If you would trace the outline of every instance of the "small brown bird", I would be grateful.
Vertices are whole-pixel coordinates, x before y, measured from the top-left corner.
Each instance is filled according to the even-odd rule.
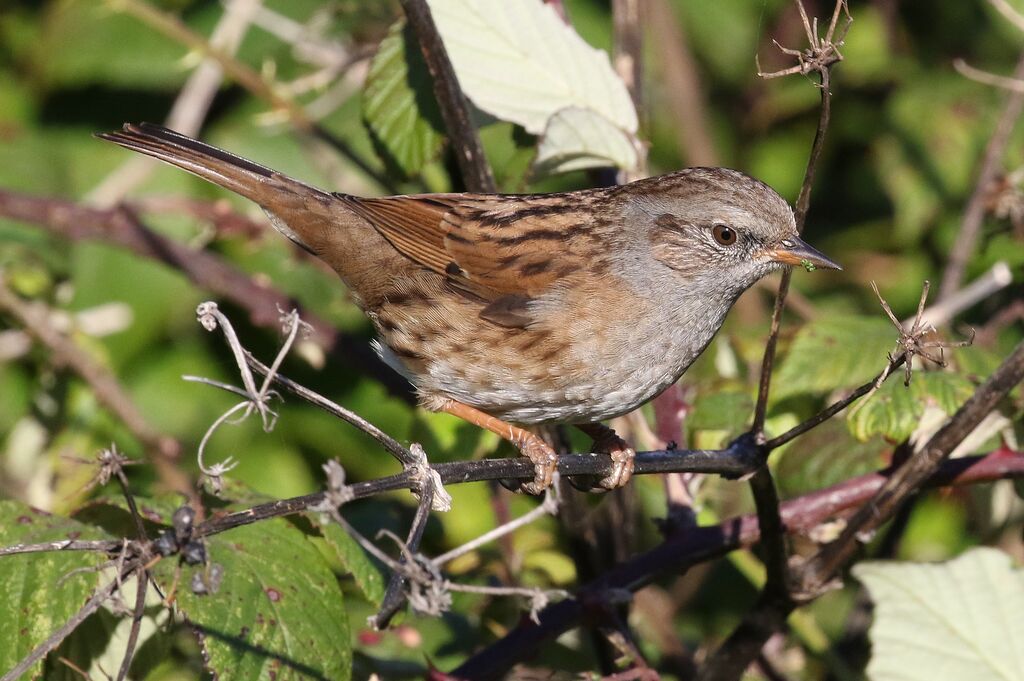
[[[709,344],[736,298],[766,274],[789,265],[841,268],[798,237],[791,208],[772,188],[740,172],[722,168],[692,168],[615,187],[542,195],[436,194],[367,198],[322,191],[253,162],[162,127],[144,123],[97,136],[174,165],[253,200],[262,207],[277,230],[333,267],[378,331],[381,358],[412,382],[425,409],[453,413],[510,441],[535,463],[535,479],[523,489],[536,494],[550,486],[558,457],[540,437],[514,424],[574,423],[594,438],[596,448],[611,455],[614,472],[599,484],[608,489],[626,484],[633,470],[633,450],[599,422],[632,411],[675,382]]]

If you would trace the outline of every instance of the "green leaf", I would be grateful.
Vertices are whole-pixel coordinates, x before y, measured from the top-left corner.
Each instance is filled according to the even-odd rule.
[[[735,392],[724,392],[701,395],[694,403],[694,410],[687,416],[686,423],[687,428],[694,430],[720,430],[736,432],[742,429],[752,417],[753,409],[753,401],[747,393]]]
[[[819,319],[807,324],[798,331],[773,381],[773,397],[777,400],[804,393],[826,393],[836,389],[854,387],[867,382],[885,366],[888,352],[893,349],[898,334],[888,321],[874,317],[843,316]]]
[[[0,603],[4,604],[4,614],[0,621],[0,669],[8,671],[78,611],[97,586],[97,578],[94,572],[69,573],[77,569],[95,567],[107,560],[104,553],[79,551],[54,552],[11,555],[0,558]],[[72,539],[110,539],[114,538],[93,527],[65,518],[50,515],[15,501],[1,501],[0,506],[0,546]],[[42,666],[39,662],[24,678],[34,678]]]
[[[549,120],[539,145],[533,173],[541,176],[591,168],[612,167],[627,169],[635,168],[638,162],[637,150],[633,137],[600,114],[588,109],[577,107],[568,107],[555,113]]]
[[[852,437],[844,423],[840,419],[834,418],[794,440],[782,453],[775,463],[776,478],[782,495],[789,498],[808,493],[836,484],[856,476],[872,472],[884,465],[883,455],[892,448],[880,439],[873,438],[865,442],[859,442]]]
[[[625,85],[612,68],[607,53],[590,46],[546,4],[538,0],[429,0],[429,5],[463,91],[478,108],[500,119],[517,123],[531,133],[540,134],[545,130],[552,115],[568,107],[586,108],[601,115],[615,126],[632,135],[638,130],[637,114]]]
[[[974,390],[972,383],[958,374],[936,371],[915,373],[909,387],[904,386],[901,373],[891,378],[875,393],[855,405],[848,415],[847,421],[850,431],[857,439],[864,441],[878,434],[893,441],[901,441],[909,437],[918,426],[922,415],[929,406],[937,407],[947,414],[951,414],[970,397]]]
[[[327,545],[350,573],[360,591],[373,606],[379,606],[384,596],[385,581],[381,572],[354,538],[342,528],[333,522],[321,522],[319,514],[309,513],[308,517],[319,529]]]
[[[1013,568],[1009,556],[994,548],[976,548],[947,563],[929,564],[870,562],[855,566],[852,573],[865,584],[875,605],[874,622],[871,629],[872,655],[866,674],[874,681],[938,681],[968,679],[972,681],[1024,681],[1024,572]]]
[[[320,553],[300,530],[283,520],[277,519],[237,528],[207,539],[208,566],[183,567],[176,594],[180,609],[199,636],[207,667],[221,681],[260,679],[349,679],[351,674],[351,649],[347,618],[340,586]],[[217,565],[224,571],[215,593],[200,595],[192,591],[193,576],[206,574]],[[163,561],[154,569],[156,579],[165,591],[171,590],[177,567],[172,560]]]
[[[424,165],[437,157],[443,142],[443,124],[432,88],[432,82],[412,31],[400,20],[392,25],[371,63],[363,94],[363,117],[368,127],[387,153],[405,174],[412,175],[420,171]]]

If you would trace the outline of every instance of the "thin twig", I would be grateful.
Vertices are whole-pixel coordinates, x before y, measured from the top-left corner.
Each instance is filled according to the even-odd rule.
[[[379,442],[381,446],[405,465],[411,465],[417,461],[409,449],[371,423],[354,412],[343,407],[323,396],[293,381],[280,373],[275,373],[273,377],[273,382],[304,400],[334,416],[354,426]],[[246,351],[246,362],[257,372],[265,376],[269,374],[269,368],[253,356],[250,352]]]
[[[1007,98],[994,130],[986,146],[974,188],[961,219],[961,226],[950,252],[949,261],[943,274],[938,298],[941,302],[952,296],[960,287],[964,277],[968,260],[973,253],[980,235],[986,211],[986,200],[1001,170],[1001,162],[1011,138],[1014,127],[1024,108],[1024,52],[1019,58],[1012,78],[1005,80],[1021,85],[1011,90]],[[953,64],[962,74],[973,77],[980,73],[960,60]]]
[[[396,190],[390,179],[368,163],[345,142],[313,120],[294,99],[286,94],[274,83],[266,81],[261,74],[224,51],[215,47],[203,36],[195,32],[179,19],[140,0],[107,0],[112,7],[131,15],[173,40],[214,60],[223,68],[225,74],[256,97],[263,100],[277,111],[283,112],[299,131],[330,144],[356,167],[381,186],[389,190]]]
[[[406,599],[405,587],[406,577],[396,571],[392,576],[387,588],[379,612],[368,620],[368,624],[375,629],[382,629],[386,627],[392,618],[404,604]],[[429,517],[434,495],[434,484],[432,478],[428,478],[421,488],[419,504],[411,526],[403,546],[405,551],[414,554],[418,551]]]
[[[486,544],[505,536],[545,515],[555,515],[558,510],[557,480],[555,481],[545,494],[543,502],[532,510],[521,516],[499,526],[468,542],[430,560],[435,566],[439,567]]]
[[[145,610],[145,604],[149,579],[149,573],[143,566],[136,571],[137,586],[134,609],[132,615],[132,622],[122,662],[117,677],[117,681],[123,681],[126,677],[131,665],[137,645]]]
[[[401,3],[409,23],[417,37],[426,64],[433,81],[434,93],[451,142],[464,184],[470,192],[496,192],[496,184],[490,167],[487,161],[479,135],[471,119],[468,101],[459,85],[458,80],[426,0],[402,0]]]
[[[1024,15],[1021,14],[1005,0],[989,0],[989,3],[1004,16],[1004,18],[1021,31],[1024,32]]]
[[[195,68],[179,92],[165,121],[166,126],[187,135],[196,135],[202,126],[213,100],[223,81],[223,70],[216,60],[205,57]],[[115,171],[107,175],[89,194],[89,200],[105,207],[114,204],[134,188],[141,185],[157,165],[150,158],[134,157],[126,161]],[[250,23],[262,0],[233,0],[228,2],[209,39],[210,45],[228,55],[233,56],[247,33]]]
[[[786,269],[782,274],[762,363],[757,402],[755,408],[752,432],[759,435],[763,432],[764,421],[766,416],[771,379],[782,316],[793,270]],[[805,223],[818,161],[823,151],[825,137],[830,121],[831,102],[830,79],[830,72],[827,68],[820,72],[821,80],[821,105],[817,129],[794,213],[797,231],[802,232]]]

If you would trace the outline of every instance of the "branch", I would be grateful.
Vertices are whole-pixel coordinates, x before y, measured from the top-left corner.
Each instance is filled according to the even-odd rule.
[[[590,604],[617,590],[637,591],[664,573],[679,574],[697,564],[717,558],[735,549],[752,547],[760,540],[758,520],[753,514],[730,519],[718,525],[698,527],[670,537],[658,547],[637,556],[580,588],[575,597],[550,606],[541,613],[539,625],[524,621],[498,641],[475,654],[451,674],[457,678],[487,679],[498,678],[515,664],[536,652],[541,644],[554,639],[577,625],[587,614]],[[790,534],[805,534],[823,522],[863,503],[882,487],[893,471],[886,470],[857,477],[836,485],[784,502],[781,506],[781,519]],[[945,461],[925,483],[925,487],[962,486],[1010,478],[1024,478],[1024,455],[996,452],[987,456],[967,457]]]
[[[1009,94],[994,131],[987,144],[975,186],[961,219],[961,227],[950,253],[949,260],[941,282],[939,297],[940,303],[957,292],[963,280],[968,260],[973,253],[979,237],[986,211],[986,199],[1000,171],[1000,164],[1010,140],[1014,127],[1024,108],[1024,88],[1014,88]],[[1012,79],[1019,84],[1024,77],[1024,52],[1018,60]],[[961,61],[956,64],[962,74],[971,68]]]
[[[823,548],[803,569],[803,590],[811,592],[818,590],[833,577],[859,548],[858,537],[871,532],[888,520],[909,496],[916,493],[923,483],[939,469],[953,451],[1024,377],[1024,342],[1022,342],[988,379],[936,434],[886,481],[885,485],[851,518],[838,538]]]
[[[907,498],[916,493],[939,472],[951,453],[977,426],[1024,376],[1024,341],[933,437],[879,486],[868,501],[847,522],[839,538],[824,547],[806,563],[797,579],[796,597],[802,601],[811,601],[826,591],[830,582],[860,548],[860,537],[869,534],[891,518]],[[769,637],[783,628],[787,618],[797,604],[796,598],[785,601],[760,601],[712,656],[698,678],[702,681],[730,681],[738,678],[758,654]]]
[[[838,51],[851,22],[845,0],[837,0],[828,30],[824,38],[818,39],[816,19],[812,28],[801,2],[797,0],[797,6],[800,11],[809,45],[808,50],[803,53],[779,47],[784,53],[796,56],[799,62],[797,71],[787,70],[769,74],[758,73],[763,77],[773,77],[790,73],[807,73],[814,71],[819,74],[821,99],[818,124],[794,212],[795,223],[798,234],[803,231],[810,202],[810,198],[818,162],[823,151],[825,136],[830,123],[831,103],[830,78],[831,68],[843,58]],[[788,269],[782,274],[761,369],[758,396],[751,430],[759,440],[763,438],[763,429],[781,318],[789,288],[792,271]],[[836,31],[839,19],[844,12],[847,20],[837,37]]]
[[[496,191],[496,184],[477,131],[472,123],[468,102],[459,85],[457,77],[437,28],[426,0],[402,0],[402,6],[408,21],[419,41],[421,50],[433,81],[434,92],[452,144],[465,186],[469,191],[492,193]]]

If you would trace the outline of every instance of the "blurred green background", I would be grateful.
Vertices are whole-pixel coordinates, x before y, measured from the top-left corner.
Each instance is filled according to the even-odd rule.
[[[895,338],[867,283],[874,280],[901,319],[913,314],[924,279],[939,283],[1006,92],[965,79],[951,67],[954,58],[1009,76],[1024,39],[984,1],[876,0],[851,4],[854,21],[833,79],[833,115],[805,233],[807,240],[844,265],[843,273],[795,273],[796,311],[789,313],[768,427],[777,433],[812,413],[834,392],[861,382],[881,368]],[[0,189],[104,205],[125,198],[149,227],[180,242],[215,253],[258,280],[267,282],[363,344],[372,331],[333,275],[269,231],[257,207],[177,170],[145,163],[117,176],[132,155],[91,136],[130,121],[163,122],[201,57],[112,0],[8,0],[0,4]],[[641,136],[649,140],[651,174],[707,162],[743,169],[795,201],[817,121],[819,90],[806,76],[763,81],[756,76],[755,54],[766,71],[790,65],[770,43],[803,46],[802,28],[793,5],[782,0],[652,0],[647,39]],[[184,445],[183,467],[195,473],[194,449],[209,425],[235,401],[226,393],[180,379],[184,373],[237,383],[224,342],[195,323],[195,306],[210,296],[173,269],[99,240],[76,241],[0,217],[0,273],[21,298],[46,304],[85,352],[116,375],[151,426]],[[396,2],[264,0],[279,28],[292,19],[303,37],[294,45],[257,25],[246,32],[236,58],[322,117],[319,122],[392,186],[386,188],[344,156],[312,144],[263,100],[229,78],[218,88],[202,128],[203,139],[328,189],[367,195],[462,188],[449,150],[412,178],[384,159],[361,118],[360,86],[370,57],[400,12]],[[1024,133],[1016,131],[1000,168],[1008,178],[992,195],[981,238],[967,265],[967,283],[1004,260],[1015,281],[957,316],[947,333],[956,337],[968,326],[980,330],[976,347],[954,353],[952,370],[913,394],[910,422],[891,423],[899,378],[889,383],[879,409],[840,418],[784,449],[777,460],[783,494],[790,497],[883,466],[894,443],[911,432],[927,403],[949,412],[1024,335],[1020,323],[1024,198],[1012,173],[1024,164]],[[93,391],[36,343],[25,344],[15,320],[0,311],[0,494],[66,514],[81,504],[91,469],[73,462],[115,442],[131,456],[142,456],[139,443],[98,401]],[[359,432],[289,397],[274,432],[264,433],[255,420],[217,431],[208,451],[213,460],[233,456],[241,462],[231,476],[263,494],[282,498],[319,489],[323,461],[337,456],[353,481],[397,473],[398,464]],[[744,295],[710,350],[682,380],[694,409],[686,425],[686,445],[719,446],[748,425],[775,280]],[[356,370],[351,361],[309,350],[287,359],[283,372],[357,412],[403,442],[422,442],[434,462],[484,456],[496,449],[497,439],[451,417],[424,413]],[[1005,543],[1020,555],[1021,511],[1010,486],[926,496],[909,519],[898,555],[924,559],[947,558],[973,543]],[[351,620],[363,671],[375,670],[377,658],[407,659],[415,670],[425,654],[445,669],[516,622],[515,606],[462,596],[445,619],[409,618],[405,629],[375,637],[357,632],[371,606],[352,600]],[[668,597],[681,639],[697,651],[729,630],[754,597],[757,569],[748,553],[681,580],[666,579],[648,593]],[[456,568],[483,582],[506,576],[511,551],[525,584],[572,586],[577,570],[554,518],[517,532],[510,547],[481,550]],[[857,673],[856,655],[837,661],[855,592],[850,588],[815,603],[793,650],[807,679]],[[492,528],[508,505],[517,514],[537,503],[481,484],[451,486],[457,513],[437,514],[428,527],[427,551],[443,551]],[[541,191],[589,186],[596,178],[583,172],[533,183],[528,172],[535,139],[508,124],[480,115],[485,148],[503,191]],[[403,532],[414,506],[407,493],[352,505],[348,512],[358,527]],[[610,49],[613,31],[608,1],[565,0],[570,22],[591,45]],[[226,11],[219,1],[170,0],[148,4],[200,35],[209,36]],[[709,479],[699,497],[707,520],[750,509],[744,485]],[[665,515],[661,483],[651,476],[634,484],[641,512],[633,534],[637,547],[659,540],[650,518]],[[269,361],[280,335],[249,323],[245,311],[221,302],[246,346]],[[639,605],[635,624],[654,660],[669,655],[650,613]],[[570,639],[547,654],[589,669],[582,640]],[[152,495],[164,489],[151,468],[133,469],[132,481]],[[318,45],[345,63],[331,72],[308,53]],[[691,93],[677,87],[680,66],[689,66]],[[807,2],[811,16],[829,16],[831,4]],[[255,229],[224,219],[232,210],[252,219]]]

